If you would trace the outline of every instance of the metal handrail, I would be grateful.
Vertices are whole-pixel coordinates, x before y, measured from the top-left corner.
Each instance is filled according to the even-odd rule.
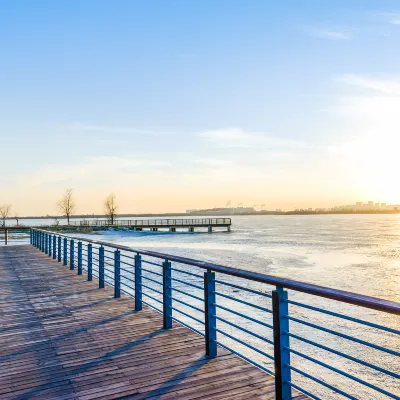
[[[339,318],[391,335],[400,335],[400,331],[343,314],[323,309],[319,307],[288,299],[288,293],[284,288],[333,300],[399,315],[400,303],[311,284],[252,272],[177,256],[150,251],[138,250],[126,246],[74,236],[69,236],[45,230],[33,229],[31,233],[31,243],[53,258],[63,259],[64,265],[70,264],[70,269],[77,268],[79,276],[84,270],[88,275],[88,280],[92,280],[92,276],[98,277],[100,289],[105,283],[114,287],[115,298],[122,292],[135,297],[135,309],[140,312],[143,303],[163,314],[164,329],[170,329],[174,320],[205,337],[207,355],[214,358],[217,354],[217,345],[229,350],[261,369],[275,375],[276,398],[280,400],[292,400],[292,387],[316,399],[320,398],[291,378],[291,371],[307,379],[346,397],[355,399],[352,387],[344,388],[333,385],[304,371],[289,359],[291,353],[361,385],[366,388],[398,400],[389,383],[388,390],[381,387],[383,380],[362,379],[318,357],[318,353],[306,354],[298,344],[305,343],[333,354],[386,375],[387,379],[398,378],[397,372],[346,353],[344,347],[339,350],[315,340],[312,334],[305,335],[301,328],[298,335],[296,324],[341,340],[375,351],[381,352],[387,357],[400,357],[400,352],[387,348],[390,343],[376,344],[353,332],[349,335],[337,330],[336,325],[330,327],[331,319]],[[270,285],[275,285],[276,289],[269,293],[240,285],[216,278],[216,273],[243,279]],[[330,319],[319,324],[308,322],[310,315],[303,315],[299,318],[292,316],[299,308],[319,313]],[[274,362],[273,372],[257,359],[261,356]],[[142,256],[163,259],[162,265],[148,260],[142,260]],[[240,296],[234,297],[237,291],[247,292],[250,300],[246,301]],[[204,276],[192,272],[191,267],[205,269]],[[121,271],[133,272],[134,279],[129,279],[121,275]],[[121,268],[121,263],[133,267],[132,271]],[[263,347],[263,343],[271,346],[272,355]],[[150,278],[149,274],[163,277],[160,281]],[[264,327],[268,328],[271,339],[265,337]],[[272,308],[265,308],[265,301],[272,301]],[[180,295],[194,299],[199,305],[191,304],[187,298]],[[187,265],[173,268],[171,262]],[[134,258],[120,252],[135,253]],[[83,242],[87,243],[87,251],[83,251]],[[232,347],[228,346],[226,339],[234,343]],[[257,357],[247,355],[248,351],[253,352]],[[289,330],[289,320],[295,324]],[[291,345],[289,338],[298,340]],[[204,300],[196,294],[203,292]],[[242,350],[236,351],[237,345],[242,346]],[[161,285],[156,290],[152,284]],[[219,310],[228,314],[220,316]],[[162,305],[162,309],[157,308],[158,303]],[[60,237],[64,238],[62,247]],[[98,266],[92,264],[95,259]],[[251,327],[247,323],[257,324]],[[217,333],[223,336],[217,339]],[[106,256],[105,252],[115,257]],[[203,279],[204,285],[198,283]],[[183,311],[179,306],[186,307]],[[141,267],[146,262],[146,268]],[[114,263],[106,262],[111,259]]]
[[[146,250],[140,250],[130,247],[86,238],[77,236],[72,237],[64,234],[43,230],[36,230],[42,232],[88,242],[96,245],[105,246],[118,250],[122,250],[165,260],[172,261],[205,269],[241,278],[294,290],[305,293],[364,307],[397,315],[400,315],[400,303],[392,301],[327,287],[259,273],[234,268],[222,265],[197,260],[184,257],[167,254]]]

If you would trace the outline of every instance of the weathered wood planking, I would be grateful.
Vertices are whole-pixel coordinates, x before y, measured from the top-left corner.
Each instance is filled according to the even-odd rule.
[[[82,400],[105,399],[274,399],[274,382],[272,377],[225,350],[219,348],[219,356],[214,359],[205,358],[203,337],[178,324],[174,324],[173,329],[166,331],[162,330],[162,315],[147,307],[138,313],[134,311],[134,299],[124,295],[119,299],[114,299],[112,288],[98,289],[96,281],[88,282],[30,245],[0,247],[0,399],[77,399]],[[294,399],[306,399],[305,395],[297,395]]]

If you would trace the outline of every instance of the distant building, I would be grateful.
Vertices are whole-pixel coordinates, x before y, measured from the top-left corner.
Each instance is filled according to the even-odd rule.
[[[220,215],[241,214],[249,214],[254,213],[257,211],[252,207],[233,207],[231,208],[217,208],[207,209],[187,210],[186,212],[187,214],[196,215]]]

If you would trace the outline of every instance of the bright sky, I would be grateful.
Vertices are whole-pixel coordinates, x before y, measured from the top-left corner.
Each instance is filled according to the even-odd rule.
[[[65,188],[74,188],[79,213],[102,212],[104,198],[112,191],[116,193],[121,212],[169,212],[239,203],[250,206],[264,204],[266,209],[326,206],[370,200],[400,203],[399,167],[400,123],[400,5],[398,1],[287,1],[183,0],[135,1],[70,0],[60,1],[2,0],[0,4],[0,124],[1,146],[0,203],[11,203],[20,214],[53,214]]]

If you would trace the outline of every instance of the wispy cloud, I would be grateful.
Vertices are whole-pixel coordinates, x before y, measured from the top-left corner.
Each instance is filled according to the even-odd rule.
[[[159,160],[156,161],[143,159],[139,159],[136,157],[99,156],[84,158],[81,162],[74,164],[69,163],[65,164],[60,163],[56,164],[49,164],[35,171],[21,175],[19,179],[23,184],[29,187],[69,182],[91,182],[91,185],[101,181],[112,183],[126,179],[130,175],[143,174],[147,172],[162,171],[170,167],[170,163]]]
[[[157,131],[138,129],[126,127],[105,125],[100,125],[84,124],[78,123],[76,124],[70,124],[65,126],[66,129],[73,131],[97,134],[110,135],[128,135],[157,136],[162,132]]]
[[[394,95],[400,95],[400,78],[373,78],[365,76],[358,75],[352,74],[346,74],[337,78],[337,79],[343,83],[350,85],[357,86],[364,89],[367,89],[387,94]]]
[[[351,31],[347,30],[338,30],[308,26],[303,26],[304,31],[310,36],[318,38],[333,40],[342,41],[349,40],[351,37]]]
[[[384,12],[380,13],[375,13],[375,16],[380,19],[387,23],[394,25],[400,25],[400,12]]]
[[[245,148],[252,148],[259,147],[264,148],[301,147],[303,143],[288,139],[284,139],[277,137],[255,132],[247,132],[237,128],[226,128],[228,129],[209,130],[198,134],[199,137],[213,144],[218,147]]]

